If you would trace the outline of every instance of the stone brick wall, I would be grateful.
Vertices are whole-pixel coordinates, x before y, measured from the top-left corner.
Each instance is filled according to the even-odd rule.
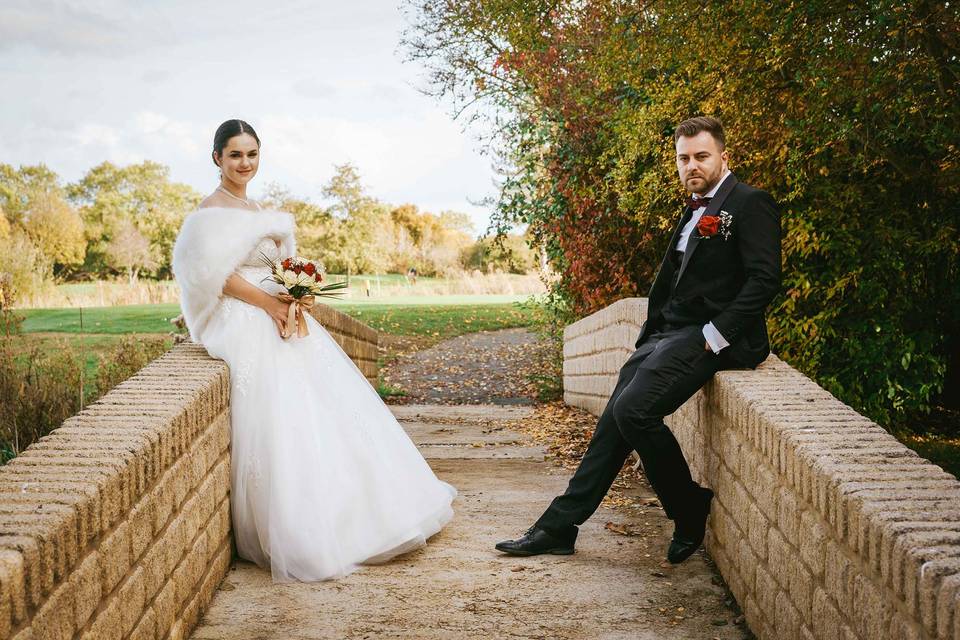
[[[907,449],[877,425],[845,405],[773,355],[756,370],[723,371],[668,420],[682,446],[696,479],[716,491],[706,546],[745,613],[749,626],[761,640],[934,640],[960,639],[960,481]],[[644,299],[625,299],[568,327],[565,333],[564,384],[566,402],[598,414],[604,406],[619,367],[630,352],[647,309]]]
[[[167,353],[0,468],[0,640],[122,640],[186,639],[228,569],[232,548],[229,505],[229,372],[224,362],[210,358],[201,346],[185,342]],[[376,380],[378,332],[325,305],[317,305],[312,312],[371,381]]]
[[[229,528],[229,383],[227,366],[209,357],[198,345],[180,344],[0,468],[0,638],[20,640],[185,638],[226,572],[232,555]]]
[[[378,374],[378,345],[379,333],[361,322],[324,304],[315,304],[311,311],[311,315],[320,322],[363,373],[370,383],[375,386]]]

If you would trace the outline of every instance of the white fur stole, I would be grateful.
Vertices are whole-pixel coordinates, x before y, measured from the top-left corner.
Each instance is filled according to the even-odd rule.
[[[251,211],[233,208],[211,207],[197,210],[187,216],[180,230],[173,249],[172,269],[180,288],[181,309],[192,339],[196,342],[202,342],[201,337],[221,297],[226,280],[233,274],[263,238],[273,237],[281,240],[281,256],[296,256],[293,216],[289,213],[271,210]]]

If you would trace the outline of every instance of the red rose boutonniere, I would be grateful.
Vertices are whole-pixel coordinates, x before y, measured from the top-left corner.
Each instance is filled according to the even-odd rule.
[[[729,212],[721,211],[719,216],[711,216],[705,215],[700,218],[696,226],[697,231],[700,239],[709,239],[718,235],[726,241],[731,235],[732,216]]]
[[[715,235],[719,232],[720,224],[720,219],[716,216],[709,216],[705,215],[700,217],[699,221],[697,223],[697,230],[701,238],[709,238]]]

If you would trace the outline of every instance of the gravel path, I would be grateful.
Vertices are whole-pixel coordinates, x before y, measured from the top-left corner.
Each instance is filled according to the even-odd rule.
[[[390,397],[391,403],[532,405],[538,388],[532,377],[544,373],[546,359],[549,355],[549,346],[526,329],[519,328],[489,332],[471,333],[447,340],[426,349],[403,353],[384,368],[381,377],[388,386],[402,390],[407,395]]]

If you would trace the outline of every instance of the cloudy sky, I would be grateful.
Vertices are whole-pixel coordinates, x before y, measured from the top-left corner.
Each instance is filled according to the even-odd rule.
[[[217,171],[208,156],[214,130],[224,119],[240,117],[254,125],[263,141],[261,170],[250,191],[254,198],[269,181],[286,185],[295,195],[321,201],[320,189],[333,172],[333,165],[350,161],[358,166],[370,194],[392,203],[412,202],[430,211],[452,209],[470,213],[479,232],[487,226],[488,211],[471,203],[493,193],[493,175],[473,136],[449,117],[449,108],[417,92],[423,72],[397,51],[404,20],[397,0],[234,0],[226,3],[207,0],[1,0],[0,19],[0,162],[16,165],[44,162],[67,180],[76,180],[89,168],[105,160],[122,164],[151,159],[169,166],[173,178],[208,194],[216,185]]]

